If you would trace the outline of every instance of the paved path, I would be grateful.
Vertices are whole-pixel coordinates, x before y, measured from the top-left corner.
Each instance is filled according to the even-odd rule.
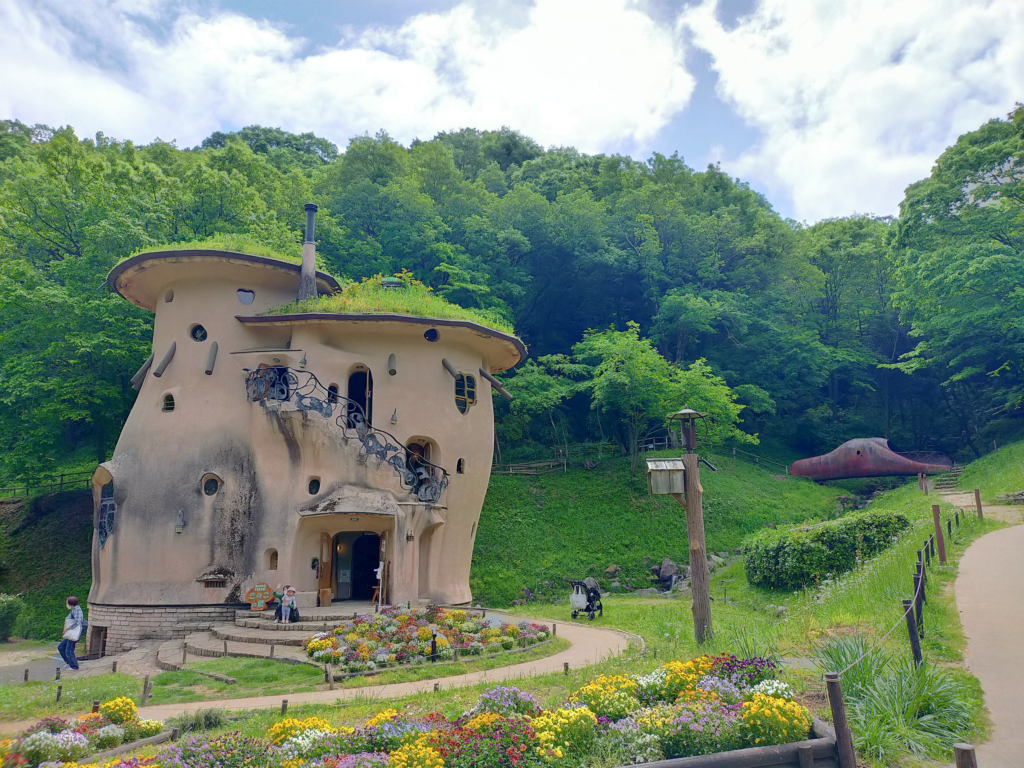
[[[332,691],[326,690],[278,695],[148,706],[140,709],[140,717],[163,720],[186,711],[194,711],[213,707],[230,710],[237,710],[279,707],[282,699],[287,698],[290,706],[307,703],[332,703],[339,700],[375,698],[398,698],[432,690],[435,682],[443,689],[471,686],[484,681],[497,682],[561,671],[566,661],[573,668],[590,665],[620,653],[627,648],[630,639],[618,631],[587,625],[558,622],[557,634],[572,644],[570,648],[548,657],[505,667],[434,680],[423,680],[397,684],[372,686]],[[502,616],[510,621],[518,621],[528,617]]]
[[[977,747],[978,766],[997,768],[1024,765],[1024,624],[1024,526],[1016,525],[987,534],[973,543],[961,558],[955,588],[957,604],[967,639],[966,666],[981,682],[992,725],[991,739]],[[1015,522],[1021,522],[1018,511]]]

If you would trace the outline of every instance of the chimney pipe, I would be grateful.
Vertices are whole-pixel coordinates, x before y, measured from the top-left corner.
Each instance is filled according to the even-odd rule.
[[[315,239],[315,217],[318,206],[313,203],[306,203],[305,207],[306,215],[306,226],[303,246],[300,282],[297,297],[298,302],[317,297],[315,258],[316,254]]]

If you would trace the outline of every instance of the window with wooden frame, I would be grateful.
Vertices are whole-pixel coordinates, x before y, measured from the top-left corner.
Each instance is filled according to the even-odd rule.
[[[476,403],[477,396],[476,383],[476,379],[471,375],[459,373],[455,378],[455,403],[460,412],[464,414],[468,412],[469,408]]]

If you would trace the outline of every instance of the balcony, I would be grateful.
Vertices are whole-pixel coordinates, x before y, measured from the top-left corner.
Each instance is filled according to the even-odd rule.
[[[449,482],[449,473],[441,467],[433,464],[409,449],[390,434],[374,427],[368,421],[361,405],[324,387],[312,372],[283,366],[267,366],[253,370],[247,369],[246,386],[247,399],[264,407],[289,402],[296,410],[316,414],[335,423],[340,437],[346,446],[353,440],[359,445],[358,459],[364,462],[374,457],[379,464],[388,464],[396,473],[402,486],[414,498],[430,506],[437,505]]]

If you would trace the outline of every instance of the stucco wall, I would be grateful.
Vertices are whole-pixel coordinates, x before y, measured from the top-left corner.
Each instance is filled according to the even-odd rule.
[[[390,596],[394,602],[422,599],[459,604],[471,600],[468,580],[475,529],[488,483],[493,439],[493,415],[490,386],[477,371],[489,367],[488,355],[507,354],[507,346],[470,329],[440,327],[436,343],[424,339],[425,326],[396,322],[337,322],[289,320],[271,323],[241,322],[238,316],[252,316],[292,300],[299,276],[279,270],[207,259],[155,266],[126,278],[122,293],[157,297],[153,348],[156,365],[173,342],[176,353],[161,378],[149,371],[110,462],[96,475],[96,502],[109,471],[118,508],[115,529],[102,548],[94,536],[94,580],[89,602],[93,610],[107,606],[203,605],[241,602],[247,589],[258,581],[293,583],[300,591],[316,590],[317,578],[309,563],[319,552],[320,533],[370,531],[387,535],[391,563]],[[403,443],[425,437],[432,445],[431,461],[448,469],[451,478],[440,508],[428,509],[403,489],[394,468],[361,457],[360,446],[330,419],[286,404],[268,407],[246,400],[244,368],[255,369],[262,363],[312,371],[325,387],[335,383],[345,397],[350,373],[361,364],[373,375],[373,424]],[[455,405],[453,380],[440,359],[477,378],[477,403],[463,415]],[[211,572],[225,575],[226,587],[209,588],[196,579]],[[212,342],[219,344],[213,375],[204,372]],[[235,293],[240,287],[256,293],[252,305],[240,305]],[[203,479],[216,476],[220,486],[212,497],[203,493]],[[194,342],[189,333],[197,323],[206,328],[206,340]],[[267,550],[277,550],[277,571],[268,569]],[[320,493],[309,495],[310,478],[320,479]],[[174,411],[161,410],[167,394],[174,397]],[[180,533],[174,532],[180,510],[186,522]],[[396,374],[388,374],[388,359],[396,357]],[[464,460],[465,474],[455,472],[459,458]]]

